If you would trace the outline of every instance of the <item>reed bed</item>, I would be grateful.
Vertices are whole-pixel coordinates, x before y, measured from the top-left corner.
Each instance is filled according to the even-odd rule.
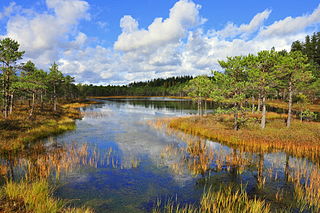
[[[275,113],[269,114],[267,116],[271,116],[275,119],[269,119],[266,129],[260,129],[258,123],[254,121],[249,122],[246,127],[238,131],[232,130],[232,122],[228,115],[220,116],[213,115],[204,117],[194,116],[175,118],[168,118],[156,120],[153,125],[157,128],[162,128],[167,125],[169,128],[178,129],[191,134],[203,136],[215,140],[244,151],[253,152],[260,152],[283,151],[298,157],[307,157],[315,162],[319,162],[320,158],[320,123],[314,122],[307,122],[301,123],[300,121],[294,120],[291,128],[286,128],[283,120],[277,118]]]
[[[67,146],[56,143],[52,143],[50,146],[46,146],[42,143],[35,145],[30,153],[23,152],[18,156],[8,156],[6,161],[4,157],[1,161],[1,166],[6,183],[0,189],[0,212],[25,212],[48,213],[59,212],[89,213],[94,212],[90,209],[86,208],[70,208],[68,202],[53,197],[54,188],[50,187],[48,183],[54,181],[53,176],[56,180],[63,173],[70,172],[76,169],[81,165],[96,166],[94,162],[95,156],[89,153],[87,144],[84,144],[78,147],[75,143]]]
[[[170,159],[168,167],[175,173],[179,175],[188,170],[190,174],[197,176],[201,175],[201,183],[205,184],[210,183],[210,176],[215,174],[220,171],[235,172],[240,176],[245,170],[254,172],[254,176],[256,176],[256,181],[259,197],[268,201],[269,210],[277,212],[320,212],[320,172],[319,163],[316,152],[310,155],[310,147],[306,148],[306,143],[313,147],[318,146],[319,140],[312,140],[319,136],[315,130],[320,127],[318,123],[308,122],[304,128],[300,122],[294,122],[294,127],[290,130],[280,126],[278,115],[274,113],[270,115],[275,119],[270,122],[266,132],[271,132],[271,136],[258,138],[257,143],[263,139],[262,144],[246,144],[239,139],[239,134],[222,123],[221,118],[200,117],[168,118],[155,121],[150,121],[149,124],[155,128],[165,129],[167,134],[174,135],[186,142],[186,146],[169,145],[165,147],[161,155],[164,160]],[[205,137],[210,133],[219,133],[217,129],[222,129],[220,135],[227,137],[225,132],[229,132],[229,137],[234,139],[238,143],[231,143],[231,148],[226,150],[217,147],[211,148],[209,143],[204,139],[193,134],[185,134],[193,131],[179,131],[190,128],[194,131],[200,131],[202,126]],[[175,204],[171,202],[164,208],[158,208],[158,212],[233,212],[224,207],[226,211],[220,210],[202,210],[192,205],[183,206]],[[282,155],[282,159],[273,159],[272,165],[264,166],[264,158],[265,152],[272,152],[280,150],[287,151],[287,154]],[[276,145],[266,143],[273,140],[272,136],[282,131],[296,131],[293,135],[287,136],[284,141],[279,135],[280,144]],[[273,185],[272,181],[276,185],[280,182],[287,182],[287,188],[277,188],[270,192],[270,186],[264,193],[264,185]],[[259,134],[265,133],[250,123],[245,130],[240,130],[247,135],[246,131],[261,131]],[[174,123],[173,128],[169,128],[172,121],[179,123],[179,128],[175,128],[176,123]],[[309,158],[296,158],[290,157],[290,153],[296,156],[305,156]],[[229,116],[223,116],[222,121],[229,120]],[[306,136],[302,134],[305,130],[309,131]],[[291,140],[289,145],[282,144],[289,140]],[[227,199],[233,199],[231,194]],[[274,124],[278,124],[277,128],[273,126]],[[215,119],[214,125],[211,119]],[[303,150],[298,150],[303,146]],[[229,145],[230,143],[221,143]],[[291,146],[289,150],[287,146]]]
[[[75,102],[73,103],[65,104],[64,103],[63,108],[80,108],[89,106],[95,104],[101,104],[101,102],[90,100],[85,100],[83,101]]]
[[[224,213],[238,213],[242,212],[251,213],[267,213],[271,212],[269,204],[262,200],[256,198],[250,199],[245,191],[242,186],[237,187],[230,185],[223,186],[217,191],[211,189],[204,191],[202,197],[201,197],[199,206],[192,204],[179,205],[175,202],[171,200],[166,201],[162,206],[160,201],[158,201],[152,212],[155,213],[204,213],[202,212],[211,213],[219,212]]]

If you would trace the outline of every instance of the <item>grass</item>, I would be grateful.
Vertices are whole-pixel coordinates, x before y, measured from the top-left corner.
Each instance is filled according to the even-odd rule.
[[[301,122],[297,120],[293,120],[291,128],[286,128],[284,121],[284,115],[273,113],[268,113],[267,115],[268,123],[266,129],[260,129],[259,124],[256,119],[253,119],[244,127],[238,131],[232,129],[233,122],[231,117],[227,115],[217,116],[218,115],[213,115],[201,117],[197,116],[193,116],[174,118],[167,118],[157,120],[155,125],[158,126],[166,125],[171,128],[181,130],[185,132],[206,137],[215,140],[219,141],[227,145],[235,147],[242,151],[265,152],[270,152],[275,150],[284,151],[298,157],[307,157],[312,160],[319,161],[320,157],[320,123],[314,122]],[[252,115],[253,118],[256,115]]]
[[[0,195],[0,212],[17,212],[52,213],[65,212],[76,213],[90,213],[94,211],[86,208],[68,208],[66,202],[62,200],[57,199],[52,196],[53,190],[49,185],[47,181],[42,180],[40,181],[30,183],[26,181],[23,181],[19,183],[12,182],[8,182],[1,190]]]
[[[269,100],[268,99],[267,104],[273,107],[284,109],[288,109],[288,104],[289,103],[278,100]],[[306,106],[306,109],[308,109],[313,112],[320,112],[320,105],[318,104],[310,104]],[[298,104],[293,103],[292,109],[296,111],[300,111],[301,110]]]
[[[16,150],[23,149],[31,143],[37,140],[45,138],[49,136],[60,134],[66,131],[72,130],[76,128],[74,120],[82,117],[79,110],[69,106],[70,105],[62,105],[55,113],[51,110],[50,106],[45,106],[41,111],[39,106],[33,117],[29,118],[28,106],[24,105],[20,105],[20,106],[16,108],[13,114],[6,120],[0,117],[0,150],[5,151],[12,151]]]
[[[256,198],[250,199],[245,191],[242,186],[237,187],[230,185],[220,187],[220,189],[216,191],[210,188],[209,190],[204,191],[201,199],[200,200],[200,205],[198,206],[190,204],[181,205],[177,204],[171,200],[167,201],[161,208],[161,201],[158,202],[156,207],[151,211],[154,213],[161,213],[159,212],[168,213],[198,213],[202,212],[211,213],[217,212],[226,213],[238,213],[242,212],[251,213],[267,213],[271,212],[269,204],[262,200]]]
[[[69,155],[77,157],[69,160],[68,155],[63,155],[63,150],[56,152],[43,154],[45,155],[36,157],[36,163],[29,163],[20,169],[26,168],[28,174],[25,175],[25,180],[18,182],[14,182],[9,179],[0,189],[0,212],[17,212],[28,213],[32,212],[39,213],[63,212],[82,213],[89,213],[94,211],[84,208],[69,208],[66,202],[52,197],[53,189],[49,187],[48,181],[48,177],[54,167],[57,173],[62,170],[68,170],[75,160],[81,161],[82,157],[81,153],[82,147],[80,147],[80,154],[76,149],[74,155]],[[23,103],[16,103],[13,113],[6,119],[0,118],[0,154],[6,156],[15,156],[21,154],[26,157],[30,151],[30,145],[39,146],[39,151],[43,150],[43,144],[33,143],[46,137],[59,134],[76,128],[75,119],[79,119],[82,116],[79,110],[75,108],[86,106],[93,103],[85,103],[76,103],[61,105],[60,104],[57,111],[52,111],[52,106],[47,104],[42,107],[36,106],[32,116],[29,115],[30,107]],[[9,170],[1,166],[0,171],[1,175],[6,175]]]
[[[93,104],[101,104],[101,102],[99,102],[91,100],[81,100],[76,102],[65,104],[64,103],[63,108],[78,108],[85,107],[89,106]]]

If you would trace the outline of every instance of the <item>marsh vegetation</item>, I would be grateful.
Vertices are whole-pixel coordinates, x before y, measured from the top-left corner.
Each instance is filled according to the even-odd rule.
[[[243,56],[230,57],[219,62],[224,72],[212,72],[211,76],[177,77],[133,83],[127,86],[112,86],[74,85],[72,77],[62,75],[56,62],[52,64],[48,73],[35,67],[31,61],[24,64],[17,64],[25,52],[19,51],[19,44],[11,39],[2,39],[0,43],[1,76],[2,93],[1,100],[3,112],[0,119],[0,211],[11,212],[206,212],[320,212],[320,124],[317,117],[319,113],[319,67],[306,50],[295,43],[290,52],[269,50]],[[87,95],[114,95],[107,97],[92,97],[87,101],[79,98]],[[177,95],[169,97],[142,97],[137,95]],[[117,95],[136,95],[122,97]]]

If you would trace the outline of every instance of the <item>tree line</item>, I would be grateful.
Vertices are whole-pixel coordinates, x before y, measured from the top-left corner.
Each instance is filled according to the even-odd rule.
[[[142,82],[143,81],[138,82],[134,82],[127,85],[119,86],[108,85],[108,86],[83,85],[78,86],[82,94],[86,96],[137,96],[141,95],[142,96],[163,96],[172,95],[183,96],[186,94],[183,90],[184,86],[194,77],[190,76],[179,76],[177,77],[161,78],[153,79],[148,81]]]
[[[256,54],[250,54],[243,56],[226,57],[228,59],[219,61],[220,66],[224,69],[224,72],[213,71],[213,79],[206,76],[199,76],[190,81],[185,88],[189,96],[194,97],[200,105],[204,99],[211,98],[215,101],[232,103],[232,107],[227,110],[234,115],[234,129],[238,130],[243,123],[249,118],[245,114],[250,110],[255,111],[254,106],[250,109],[245,105],[250,98],[253,104],[258,101],[257,111],[261,111],[261,118],[260,125],[263,130],[266,126],[266,106],[269,99],[280,99],[288,102],[288,114],[286,122],[287,127],[290,127],[292,118],[292,107],[293,101],[300,103],[302,107],[306,107],[308,103],[319,99],[320,87],[320,79],[316,77],[319,73],[319,70],[315,64],[311,62],[307,56],[300,50],[293,49],[289,52],[285,51],[276,51],[274,49],[261,51]],[[302,111],[303,114],[309,111]]]
[[[0,41],[0,75],[1,95],[0,100],[2,107],[2,113],[4,118],[6,119],[14,112],[16,100],[27,101],[29,104],[29,118],[33,116],[36,104],[43,109],[45,103],[49,101],[51,104],[53,112],[57,110],[58,99],[72,99],[78,97],[80,94],[78,87],[74,83],[74,78],[68,75],[64,76],[59,69],[57,64],[53,63],[48,72],[37,68],[33,62],[29,61],[25,63],[19,63],[25,53],[24,51],[20,51],[18,42],[10,38],[5,38]]]

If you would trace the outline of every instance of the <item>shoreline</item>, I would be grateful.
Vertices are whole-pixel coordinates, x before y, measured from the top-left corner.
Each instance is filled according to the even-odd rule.
[[[93,210],[84,206],[76,208],[69,205],[69,201],[60,199],[54,196],[54,187],[51,186],[48,179],[35,176],[29,177],[27,176],[18,181],[6,179],[4,185],[0,186],[0,212],[25,212],[36,211],[40,213],[51,212],[89,213],[93,213]],[[92,101],[86,101],[84,102],[77,102],[69,104],[60,104],[58,112],[50,111],[47,117],[41,118],[45,121],[35,121],[36,125],[26,131],[18,133],[15,137],[5,143],[0,143],[0,155],[14,155],[25,151],[28,147],[28,145],[42,139],[76,129],[76,120],[82,118],[82,114],[78,108],[88,106],[97,103]]]
[[[88,98],[93,99],[123,99],[138,98],[144,99],[142,98],[160,97],[178,99],[183,99],[192,100],[192,97],[184,96],[91,96]],[[286,110],[288,110],[288,103],[286,102],[271,99],[266,101],[266,105],[268,105],[270,107]],[[320,104],[309,104],[308,107],[306,107],[304,108],[308,109],[313,112],[317,112],[320,113]],[[299,106],[295,103],[293,103],[292,109],[295,111],[300,112],[300,110]],[[247,101],[249,104],[253,104],[257,105],[258,103],[258,101],[253,101],[249,99],[247,99]],[[207,98],[204,100],[208,101],[215,102],[212,98]],[[227,99],[225,102],[221,102],[226,104],[230,103]]]
[[[59,108],[56,112],[45,109],[36,116],[35,120],[27,120],[23,118],[14,118],[10,120],[0,120],[2,122],[2,126],[6,125],[10,127],[15,126],[16,130],[7,129],[3,128],[0,131],[1,135],[0,141],[4,141],[0,143],[0,149],[2,153],[11,152],[17,152],[26,148],[29,144],[42,139],[52,136],[61,134],[67,131],[73,131],[76,127],[75,120],[83,118],[79,108],[88,106],[92,104],[96,104],[99,102],[91,101],[79,101],[73,103],[61,104]]]
[[[301,122],[297,120],[294,120],[292,127],[289,129],[284,126],[282,118],[269,118],[276,115],[269,114],[268,124],[265,130],[260,129],[255,122],[249,123],[248,126],[236,131],[230,126],[231,122],[228,117],[221,117],[213,115],[203,116],[190,116],[159,119],[155,121],[155,126],[159,128],[165,127],[182,131],[186,133],[196,135],[213,140],[225,145],[248,152],[265,152],[282,151],[287,153],[296,157],[305,157],[312,161],[319,163],[320,161],[320,139],[316,132],[320,132],[320,122]]]

